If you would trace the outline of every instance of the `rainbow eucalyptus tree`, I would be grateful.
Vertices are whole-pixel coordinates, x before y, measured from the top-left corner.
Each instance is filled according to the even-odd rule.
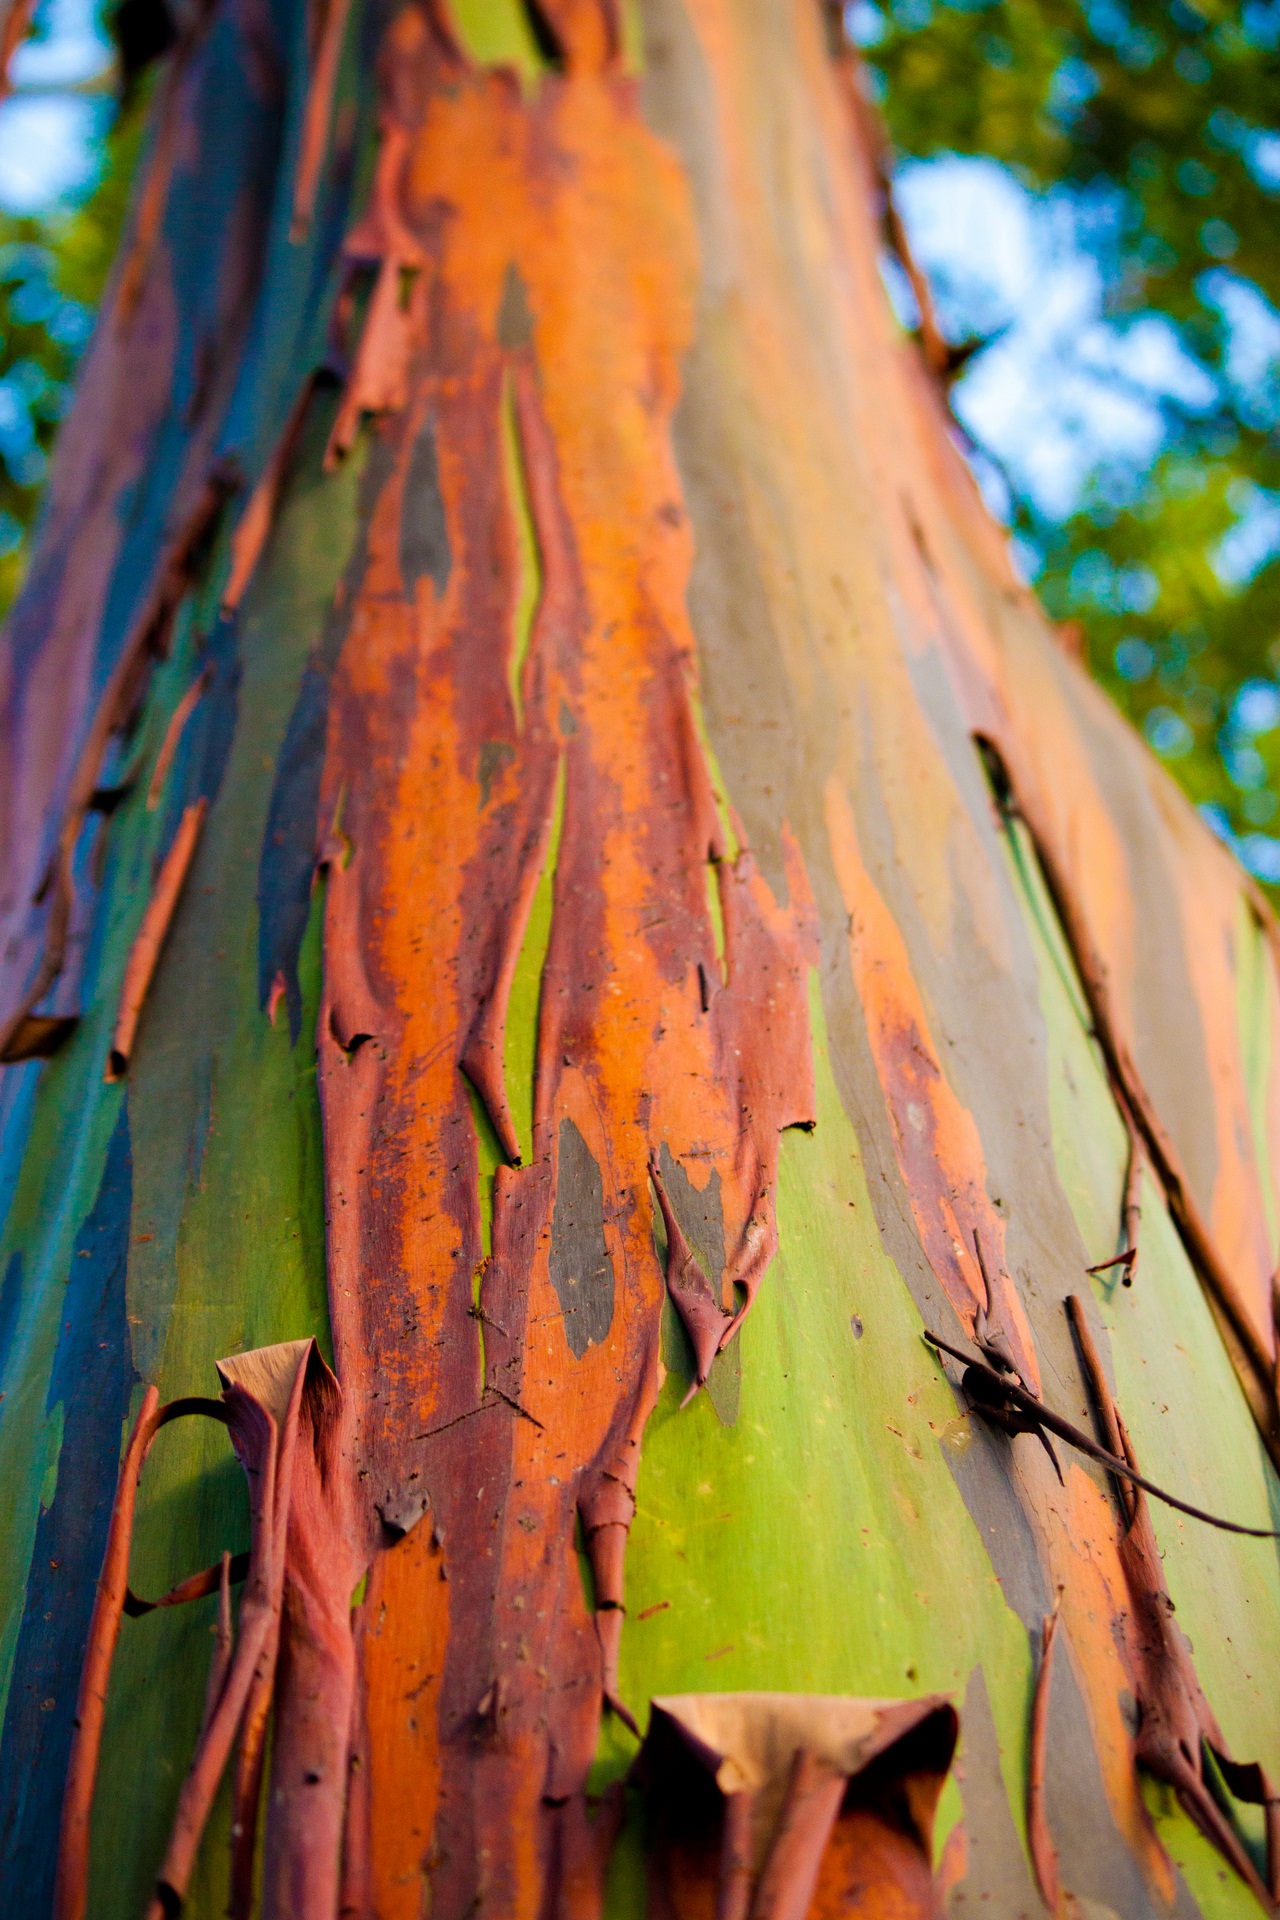
[[[2,1905],[33,1920],[259,1913],[284,1920],[881,1915],[1233,1920],[1274,1904],[1280,1867],[1280,1420],[1276,1383],[1280,1120],[1280,939],[1268,908],[1083,673],[1014,573],[953,441],[937,328],[903,336],[881,293],[881,248],[906,249],[855,67],[817,0],[596,0],[192,0],[173,25],[130,226],[60,444],[34,562],[4,639],[1,1361]]]

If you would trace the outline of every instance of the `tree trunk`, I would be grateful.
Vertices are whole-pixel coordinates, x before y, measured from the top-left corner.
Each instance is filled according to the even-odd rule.
[[[36,560],[4,641],[3,1259],[0,1275],[3,1752],[0,1883],[24,1915],[512,1916],[675,1915],[1245,1915],[1276,1892],[1280,1570],[1275,1539],[1221,1530],[1134,1487],[1133,1475],[1246,1529],[1280,1526],[1275,1269],[1280,1135],[1280,946],[1269,910],[1045,625],[953,445],[938,336],[903,339],[881,294],[879,247],[904,244],[856,71],[813,0],[467,0],[348,12],[345,0],[226,0],[181,19],[128,240],[61,441]]]

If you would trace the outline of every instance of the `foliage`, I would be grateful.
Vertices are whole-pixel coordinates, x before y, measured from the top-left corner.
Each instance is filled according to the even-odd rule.
[[[1159,320],[1172,330],[1187,378],[1158,396],[1165,431],[1158,457],[1146,472],[1096,470],[1073,512],[1055,523],[1015,481],[1011,516],[1050,614],[1083,623],[1095,672],[1196,798],[1260,876],[1280,881],[1280,840],[1259,832],[1280,814],[1280,459],[1280,131],[1280,4],[1176,0],[894,0],[886,12],[864,0],[847,14],[851,34],[863,45],[900,155],[985,154],[1007,165],[1033,190],[1067,199],[1105,276],[1107,316],[1121,337]]]

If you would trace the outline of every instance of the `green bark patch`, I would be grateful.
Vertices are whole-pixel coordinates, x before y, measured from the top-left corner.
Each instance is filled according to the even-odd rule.
[[[945,1691],[961,1706],[974,1667],[982,1665],[999,1741],[1001,1771],[1014,1825],[1020,1833],[1031,1668],[1027,1634],[1005,1599],[943,1453],[956,1429],[955,1399],[921,1340],[922,1322],[900,1275],[882,1248],[855,1129],[842,1109],[831,1071],[817,991],[811,997],[817,1073],[817,1127],[784,1134],[778,1188],[780,1251],[741,1330],[742,1373],[738,1422],[723,1426],[703,1394],[681,1413],[682,1381],[670,1375],[646,1432],[627,1562],[627,1613],[620,1667],[623,1695],[643,1726],[650,1696],[670,1692],[761,1688],[895,1697]],[[630,1826],[620,1844],[610,1884],[610,1915],[637,1912],[638,1838]],[[597,1784],[618,1772],[635,1744],[611,1721],[597,1763]],[[937,1832],[940,1846],[962,1809],[954,1782],[946,1790]]]

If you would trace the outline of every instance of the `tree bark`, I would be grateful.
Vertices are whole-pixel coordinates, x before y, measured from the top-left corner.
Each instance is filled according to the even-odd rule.
[[[183,20],[128,238],[59,448],[39,549],[3,642],[4,818],[0,1502],[4,1705],[0,1857],[24,1913],[413,1917],[684,1914],[1244,1914],[1275,1898],[1280,1568],[1275,1539],[1225,1534],[1130,1490],[1133,1474],[1244,1528],[1280,1526],[1276,1374],[1280,945],[1270,911],[1048,628],[974,488],[947,414],[931,312],[922,345],[900,333],[881,288],[880,250],[906,245],[857,69],[815,0],[577,0],[368,8],[224,0]],[[963,1377],[925,1331],[987,1366]],[[1072,1452],[1067,1422],[1117,1464]]]

